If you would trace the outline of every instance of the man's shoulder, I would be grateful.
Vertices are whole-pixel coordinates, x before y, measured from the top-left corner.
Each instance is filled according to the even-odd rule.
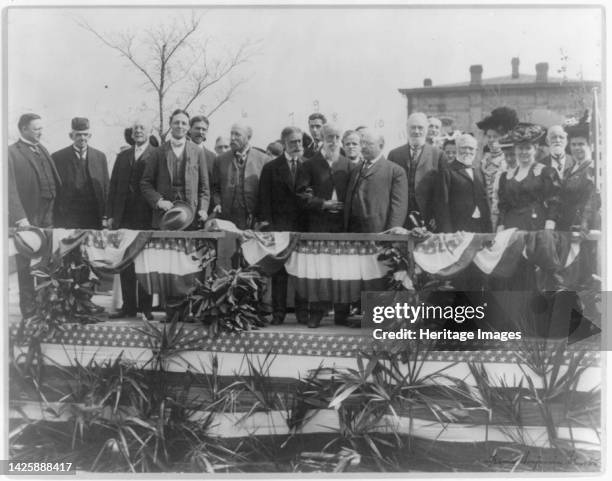
[[[62,160],[72,154],[73,151],[73,147],[74,146],[70,145],[66,147],[58,150],[52,153],[51,155],[54,160]]]
[[[399,157],[405,156],[409,155],[409,148],[408,144],[404,144],[402,145],[397,147],[389,151],[388,157],[388,161],[389,160],[393,161],[394,158]]]
[[[256,148],[250,148],[248,156],[248,158],[256,161],[266,163],[270,161],[270,157],[264,152]]]

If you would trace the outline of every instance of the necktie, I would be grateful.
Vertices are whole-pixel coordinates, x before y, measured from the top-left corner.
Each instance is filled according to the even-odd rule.
[[[296,166],[296,159],[292,157],[290,166],[292,178],[295,182]]]
[[[411,147],[411,156],[412,160],[416,160],[418,157],[420,150],[418,147]]]
[[[37,155],[40,155],[40,150],[38,146],[39,145],[29,145],[30,149]]]

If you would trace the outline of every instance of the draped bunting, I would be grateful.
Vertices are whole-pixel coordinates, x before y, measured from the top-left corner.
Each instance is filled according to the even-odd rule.
[[[580,243],[573,241],[571,233],[547,230],[535,231],[520,231],[516,229],[508,229],[496,234],[478,234],[459,232],[452,234],[434,234],[424,241],[416,245],[413,253],[416,264],[426,272],[444,278],[450,278],[463,270],[472,262],[485,274],[493,277],[506,278],[512,276],[521,256],[544,272],[553,272],[572,277],[580,254]]]
[[[380,244],[372,241],[330,241],[302,240],[289,258],[285,266],[289,275],[295,278],[297,292],[311,302],[323,302],[350,303],[360,300],[362,291],[370,291],[385,290],[386,286],[383,278],[389,269],[386,265],[379,261],[378,257],[383,248]]]
[[[194,285],[202,270],[203,263],[214,255],[214,248],[207,241],[191,238],[177,238],[163,239],[155,238],[146,243],[140,253],[136,256],[134,261],[137,278],[149,293],[159,295],[162,305],[169,298],[186,296]]]

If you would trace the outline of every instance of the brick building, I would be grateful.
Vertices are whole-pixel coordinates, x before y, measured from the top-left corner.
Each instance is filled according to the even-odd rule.
[[[475,124],[496,107],[507,106],[516,109],[520,120],[537,122],[546,126],[562,122],[565,118],[581,114],[585,109],[592,107],[592,87],[601,87],[601,82],[553,77],[549,76],[549,63],[538,63],[535,67],[535,74],[521,73],[519,69],[520,60],[512,57],[510,75],[491,78],[483,78],[483,65],[473,65],[469,67],[470,78],[467,82],[434,86],[431,79],[424,79],[423,87],[399,90],[407,99],[407,114],[418,111],[441,118],[445,124],[454,129],[476,132],[477,128]]]

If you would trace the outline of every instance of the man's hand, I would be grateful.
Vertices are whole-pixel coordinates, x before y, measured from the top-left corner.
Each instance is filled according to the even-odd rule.
[[[213,210],[212,213],[215,214],[221,214],[222,210],[222,209],[221,205],[216,205]]]
[[[552,220],[546,220],[544,229],[547,230],[554,230],[556,226],[556,222]]]
[[[322,208],[331,212],[337,212],[343,209],[343,202],[330,200],[326,200],[328,201],[324,201]]]
[[[505,226],[503,225],[498,225],[497,229],[496,230],[497,234],[498,233],[502,231],[505,230]]]
[[[270,225],[270,223],[266,221],[263,221],[255,223],[254,228],[254,230],[259,231],[261,231],[269,227]]]
[[[25,218],[18,220],[16,223],[17,227],[24,227],[31,226],[27,218]]]
[[[102,227],[106,229],[112,229],[113,221],[113,219],[111,218],[106,218],[108,219],[103,219],[102,223]]]
[[[199,210],[198,213],[199,217],[202,222],[204,222],[207,220],[208,216],[207,211],[205,210]]]
[[[160,210],[166,211],[172,208],[173,207],[173,203],[167,200],[161,199],[157,202],[157,208],[162,209]]]

